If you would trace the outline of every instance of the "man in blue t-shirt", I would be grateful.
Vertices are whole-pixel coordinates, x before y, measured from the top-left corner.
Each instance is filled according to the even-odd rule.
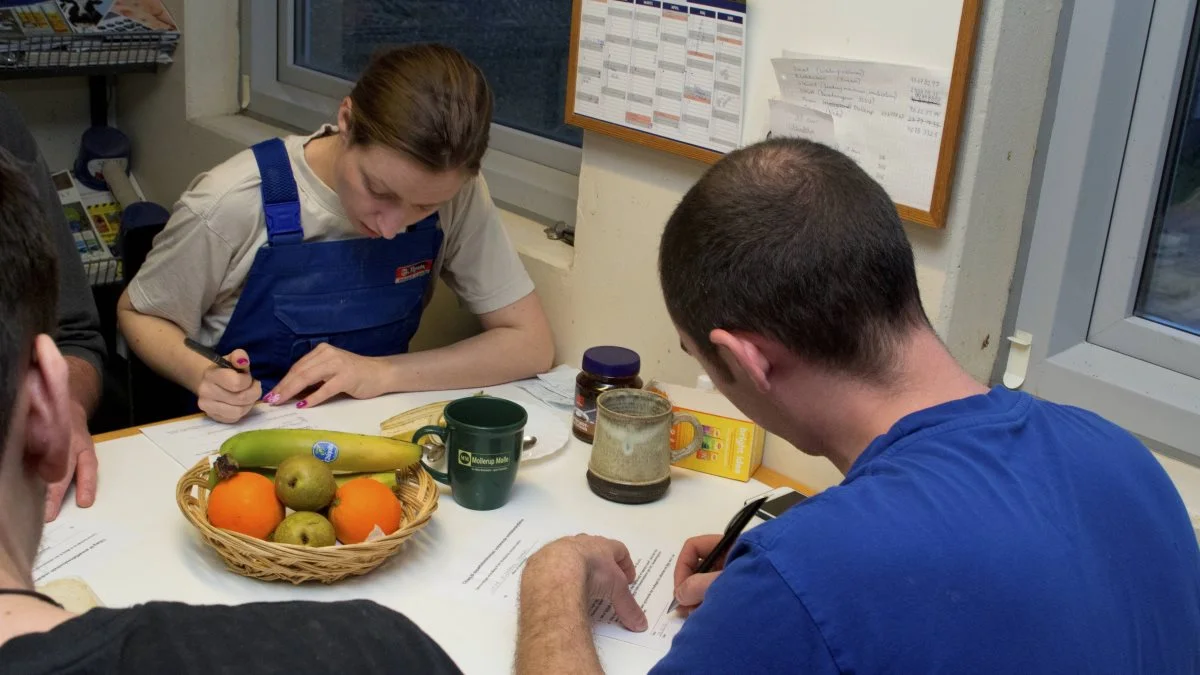
[[[718,537],[698,537],[686,543],[676,570],[676,596],[690,616],[655,673],[797,672],[802,673],[1200,673],[1200,552],[1184,506],[1165,473],[1146,448],[1122,429],[1086,411],[979,385],[955,362],[928,323],[920,302],[912,253],[893,204],[883,189],[846,156],[816,143],[778,138],[728,154],[687,193],[666,226],[661,245],[660,275],[666,303],[683,342],[728,398],[758,423],[809,453],[828,458],[846,475],[843,482],[742,535],[718,573],[692,573]],[[635,572],[621,543],[583,535],[555,541],[530,558],[523,574],[517,672],[600,672],[586,610],[589,601],[607,598],[630,630],[645,630],[645,618],[627,589]]]

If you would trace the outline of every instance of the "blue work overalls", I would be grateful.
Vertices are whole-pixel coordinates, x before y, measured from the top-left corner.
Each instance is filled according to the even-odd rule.
[[[274,388],[293,364],[322,342],[362,356],[382,356],[407,352],[410,341],[418,327],[443,237],[436,212],[390,240],[361,238],[326,242],[304,242],[298,191],[285,146],[280,139],[270,139],[252,147],[260,171],[268,242],[258,251],[233,314],[216,350],[224,355],[240,347],[249,354],[252,376],[261,382],[264,394]]]

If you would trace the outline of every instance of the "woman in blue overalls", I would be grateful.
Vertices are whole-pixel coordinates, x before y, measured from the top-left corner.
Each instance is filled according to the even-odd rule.
[[[151,368],[194,393],[199,408],[215,419],[232,423],[247,414],[260,398],[271,404],[315,405],[340,392],[361,399],[390,392],[475,387],[523,378],[548,368],[553,358],[552,336],[531,282],[504,231],[479,171],[491,121],[492,95],[480,71],[456,50],[436,45],[414,45],[385,51],[373,60],[339,110],[337,127],[327,126],[310,136],[270,139],[199,176],[180,199],[169,222],[119,303],[120,326],[135,354]],[[484,333],[440,349],[408,354],[408,346],[439,275],[480,320]],[[185,336],[214,347],[242,371],[218,368],[183,345]]]

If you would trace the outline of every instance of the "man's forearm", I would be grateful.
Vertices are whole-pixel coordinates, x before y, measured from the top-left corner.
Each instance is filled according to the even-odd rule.
[[[580,565],[557,558],[552,560],[535,557],[528,562],[521,584],[518,637],[515,671],[519,675],[532,675],[568,673],[602,675],[603,671],[594,645],[585,589],[585,572]]]
[[[89,417],[94,413],[99,402],[101,391],[101,382],[100,375],[92,364],[81,358],[68,355],[64,357],[69,371],[69,388],[72,400],[83,408]]]
[[[493,329],[454,344],[437,349],[385,357],[387,392],[420,391],[443,389],[459,389],[495,385],[529,377],[547,369],[553,360],[553,345],[547,341],[533,340],[521,329],[504,327]]]

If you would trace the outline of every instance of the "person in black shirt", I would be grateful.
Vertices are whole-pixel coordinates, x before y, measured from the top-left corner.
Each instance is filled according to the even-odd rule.
[[[158,601],[125,609],[95,609],[76,616],[34,591],[32,569],[42,532],[46,489],[69,472],[71,402],[67,363],[50,335],[56,324],[57,262],[34,190],[15,165],[0,152],[0,572],[0,673],[169,673],[173,675],[225,673],[456,673],[460,672],[443,650],[408,619],[373,602],[316,603],[298,602],[199,607]]]

